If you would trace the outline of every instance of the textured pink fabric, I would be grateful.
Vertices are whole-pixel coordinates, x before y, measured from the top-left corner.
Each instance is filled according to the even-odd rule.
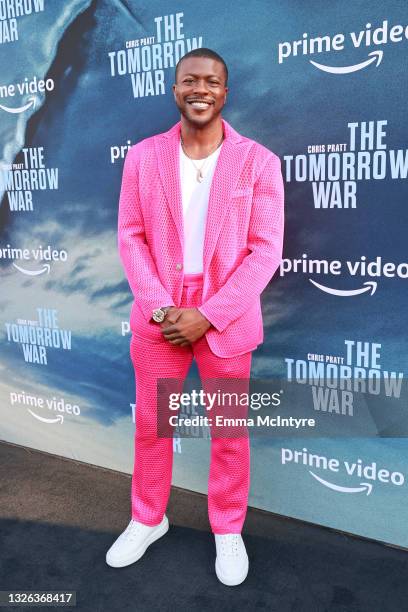
[[[236,132],[226,120],[222,119],[225,138],[216,166],[210,192],[205,232],[203,262],[203,302],[197,307],[212,324],[206,334],[208,343],[215,354],[226,357],[242,354],[256,348],[263,340],[263,327],[260,296],[281,262],[284,224],[284,190],[279,158],[264,146]],[[139,336],[156,341],[160,339],[160,331],[150,319],[154,308],[172,304],[180,307],[183,287],[183,256],[184,234],[179,165],[179,145],[181,121],[165,132],[145,139],[130,148],[125,158],[119,204],[118,225],[118,243],[119,251],[134,298],[130,319],[131,330]]]
[[[132,518],[149,525],[159,524],[166,509],[171,486],[173,455],[173,439],[157,437],[157,378],[180,378],[180,391],[193,359],[196,359],[201,380],[215,378],[250,378],[252,352],[229,358],[219,357],[212,352],[205,335],[190,346],[182,347],[170,344],[167,340],[152,341],[132,334],[130,353],[135,372],[136,386],[136,415],[134,467],[131,492]],[[211,528],[214,533],[240,533],[246,516],[250,475],[250,444],[249,437],[235,438],[212,438],[208,487],[208,511]],[[194,307],[202,302],[202,282],[190,283],[183,285],[180,307]]]

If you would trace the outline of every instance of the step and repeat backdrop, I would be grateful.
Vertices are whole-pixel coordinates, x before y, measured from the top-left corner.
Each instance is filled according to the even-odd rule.
[[[222,115],[239,132],[263,144],[280,156],[285,184],[285,246],[282,264],[262,296],[265,342],[254,354],[252,376],[291,386],[305,415],[326,424],[327,436],[270,427],[270,435],[253,436],[250,504],[256,507],[408,548],[406,517],[408,478],[408,424],[405,380],[407,373],[407,176],[408,168],[406,108],[407,82],[408,7],[405,1],[361,1],[344,6],[344,2],[257,0],[249,2],[208,2],[109,0],[0,0],[0,137],[1,141],[0,298],[1,349],[0,368],[1,438],[7,441],[131,474],[133,464],[135,381],[129,354],[131,293],[117,250],[117,213],[123,162],[130,145],[169,128],[180,119],[172,93],[176,61],[192,48],[208,47],[217,51],[229,66],[229,95]],[[174,437],[174,484],[194,491],[207,492],[209,436]],[[194,363],[189,377],[198,375]]]

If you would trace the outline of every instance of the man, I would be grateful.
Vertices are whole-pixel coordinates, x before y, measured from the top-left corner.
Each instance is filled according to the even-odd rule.
[[[171,485],[173,452],[173,439],[159,436],[157,430],[157,383],[159,379],[185,380],[192,360],[196,359],[201,379],[249,379],[252,351],[264,340],[260,296],[281,262],[284,218],[284,192],[279,158],[264,146],[238,133],[220,116],[227,97],[228,69],[223,59],[211,49],[199,48],[184,55],[177,64],[173,94],[182,119],[166,132],[145,139],[130,148],[125,159],[119,204],[118,227],[119,251],[134,298],[130,318],[132,334],[130,352],[135,371],[136,397],[135,459],[131,493],[132,521],[107,552],[106,562],[113,567],[122,567],[138,560],[150,544],[166,533],[169,523],[165,513]],[[248,558],[241,534],[246,514],[249,486],[249,437],[212,437],[208,493],[208,512],[216,547],[215,572],[220,581],[229,586],[240,584],[248,574]]]

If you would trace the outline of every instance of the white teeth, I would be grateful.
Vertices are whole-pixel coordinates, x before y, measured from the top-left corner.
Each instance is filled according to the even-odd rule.
[[[190,104],[195,107],[200,108],[207,108],[209,105],[209,103],[199,102],[191,102]]]

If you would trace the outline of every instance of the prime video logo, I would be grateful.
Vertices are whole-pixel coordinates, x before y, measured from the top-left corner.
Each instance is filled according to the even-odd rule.
[[[377,256],[374,260],[370,261],[365,255],[360,256],[360,260],[343,262],[339,260],[312,259],[305,252],[301,258],[284,258],[281,262],[279,270],[281,278],[289,273],[302,274],[309,276],[310,282],[318,289],[324,292],[341,297],[352,297],[363,294],[374,295],[378,285],[377,279],[390,278],[408,279],[408,262],[395,263],[383,261],[381,256]],[[348,289],[335,287],[320,283],[310,276],[317,275],[330,276],[332,281],[335,276],[347,276],[361,279],[369,277],[374,280],[362,282],[358,285]]]
[[[342,33],[312,37],[307,33],[303,33],[301,40],[286,41],[278,43],[278,61],[280,65],[290,57],[303,56],[344,50],[346,43],[351,41],[352,46],[356,49],[401,42],[408,39],[408,25],[403,26],[399,24],[390,27],[387,20],[383,20],[381,27],[375,27],[371,23],[367,23],[364,29],[357,32],[350,32],[346,35]],[[367,53],[368,57],[360,57],[358,62],[350,65],[336,66],[321,64],[309,58],[309,62],[318,69],[333,74],[349,74],[373,65],[377,68],[383,59],[383,51],[379,49]]]
[[[377,462],[366,463],[360,458],[354,461],[341,460],[313,453],[306,448],[299,450],[287,448],[281,448],[281,462],[282,466],[294,465],[303,466],[315,480],[325,487],[337,493],[344,494],[363,494],[370,495],[375,484],[380,483],[389,485],[402,486],[406,479],[401,472],[378,466]],[[352,484],[347,483],[350,477],[359,481]],[[338,473],[338,477],[332,477]],[[315,472],[320,471],[320,475]]]

